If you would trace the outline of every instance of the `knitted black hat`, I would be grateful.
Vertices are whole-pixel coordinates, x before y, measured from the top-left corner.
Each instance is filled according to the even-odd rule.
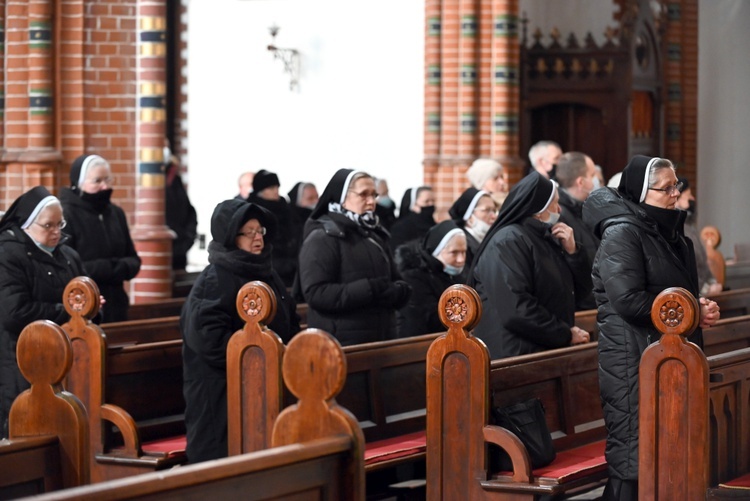
[[[253,186],[253,191],[257,193],[267,188],[274,186],[279,186],[280,184],[278,177],[275,173],[273,173],[262,169],[254,175],[252,186]]]

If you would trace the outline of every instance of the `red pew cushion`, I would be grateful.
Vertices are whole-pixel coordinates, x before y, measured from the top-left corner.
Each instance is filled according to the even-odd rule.
[[[605,470],[607,466],[604,454],[606,440],[602,440],[581,447],[559,452],[553,462],[546,466],[533,470],[533,474],[541,483],[554,484],[560,484],[571,481]],[[499,472],[498,477],[512,476],[512,472]]]
[[[426,431],[421,431],[413,433],[373,442],[366,443],[364,456],[366,465],[370,465],[385,461],[426,452]]]
[[[719,484],[723,488],[740,489],[745,489],[750,490],[750,473],[749,473],[742,476],[731,481]]]
[[[186,449],[186,438],[185,434],[180,436],[172,437],[165,439],[156,440],[142,443],[142,450],[146,453],[159,453],[163,454],[167,457],[171,457],[184,454]]]

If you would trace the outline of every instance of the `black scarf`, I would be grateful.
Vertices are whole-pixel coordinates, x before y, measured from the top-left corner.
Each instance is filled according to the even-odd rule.
[[[113,190],[111,189],[105,189],[107,190],[102,190],[95,193],[89,193],[79,190],[81,200],[90,205],[96,212],[101,214],[111,202],[110,201]]]
[[[209,243],[208,250],[209,255],[207,260],[212,264],[230,270],[235,274],[248,280],[262,280],[270,284],[273,276],[273,267],[271,257],[272,245],[266,245],[260,254],[253,254],[237,248],[228,249],[228,248],[214,240]]]

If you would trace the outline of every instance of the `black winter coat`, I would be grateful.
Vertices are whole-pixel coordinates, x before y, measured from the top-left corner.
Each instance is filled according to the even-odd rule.
[[[136,252],[129,230],[124,212],[120,207],[110,203],[105,206],[101,212],[97,211],[92,204],[84,200],[75,192],[68,188],[62,188],[59,197],[62,204],[67,225],[64,231],[69,237],[68,244],[78,252],[90,276],[97,284],[101,294],[106,298],[106,303],[102,309],[102,322],[126,321],[129,300],[122,283],[136,276],[140,269],[141,261]]]
[[[641,355],[648,345],[658,340],[660,335],[651,323],[650,311],[656,296],[667,287],[684,287],[698,297],[697,275],[692,243],[680,234],[676,252],[659,231],[657,223],[647,215],[643,208],[624,199],[615,190],[601,189],[592,193],[584,205],[584,221],[595,230],[602,240],[593,267],[594,292],[598,308],[597,320],[599,331],[599,379],[605,422],[608,431],[606,457],[611,475],[622,480],[635,480],[638,475],[638,400],[639,396],[638,373]],[[689,339],[702,347],[702,333],[699,328]]]
[[[273,266],[287,287],[292,287],[298,267],[298,255],[300,244],[300,223],[288,202],[284,198],[274,201],[263,199],[253,192],[249,196],[247,201],[265,208],[275,216],[277,223],[277,230],[269,243],[273,246],[272,252]]]
[[[414,243],[401,246],[397,249],[395,259],[403,279],[412,287],[412,293],[407,305],[397,311],[398,338],[406,337],[445,331],[445,327],[440,320],[438,312],[438,302],[445,289],[458,282],[443,271],[444,266],[440,261],[425,251],[418,248],[418,244]]]
[[[68,321],[69,317],[62,303],[64,289],[73,278],[87,274],[76,251],[64,244],[59,244],[51,255],[40,249],[22,229],[14,227],[0,234],[0,423],[3,437],[7,437],[7,419],[10,407],[16,396],[30,386],[19,371],[16,358],[16,345],[21,331],[31,322],[43,319],[50,320],[60,325]]]
[[[300,252],[300,284],[302,293],[309,306],[308,326],[322,329],[336,337],[343,346],[383,340],[396,337],[395,311],[406,303],[408,296],[396,298],[382,292],[395,280],[400,279],[387,244],[387,234],[382,230],[368,230],[340,214],[332,213],[316,219],[309,219],[306,226],[306,236]]]
[[[393,252],[401,245],[414,241],[421,241],[425,235],[435,224],[433,216],[431,212],[424,212],[416,213],[412,212],[396,220],[390,229],[390,247]]]
[[[493,359],[508,357],[568,346],[571,341],[570,329],[574,324],[576,298],[591,290],[590,264],[585,253],[578,250],[572,255],[564,251],[559,242],[552,237],[549,226],[529,216],[522,223],[505,226],[491,236],[486,248],[479,257],[473,272],[477,290],[483,303],[483,315],[474,333],[486,343]]]
[[[183,360],[184,394],[186,405],[185,420],[187,431],[187,459],[192,463],[228,456],[227,438],[226,349],[230,336],[245,325],[236,311],[236,297],[242,286],[251,280],[262,280],[274,290],[277,300],[277,313],[268,327],[278,334],[286,344],[300,329],[293,299],[287,294],[285,286],[271,265],[270,248],[256,256],[237,249],[230,251],[213,241],[209,245],[209,264],[198,277],[183,307],[180,322],[183,339]]]
[[[561,208],[561,214],[560,221],[571,227],[574,231],[574,236],[578,246],[585,252],[590,263],[593,263],[600,241],[596,236],[591,228],[585,225],[582,218],[583,203],[569,195],[564,189],[558,190],[559,196],[559,204]],[[596,308],[596,304],[593,296],[593,291],[589,291],[589,293],[580,298],[576,306],[576,310],[587,310]]]

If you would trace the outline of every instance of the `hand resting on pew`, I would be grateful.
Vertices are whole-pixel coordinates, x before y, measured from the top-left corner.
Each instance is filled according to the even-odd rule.
[[[590,333],[576,326],[572,326],[570,330],[571,330],[571,345],[576,345],[588,343],[590,340]]]
[[[700,305],[700,328],[706,328],[712,326],[720,319],[720,309],[718,305],[715,301],[702,297],[699,299]]]

